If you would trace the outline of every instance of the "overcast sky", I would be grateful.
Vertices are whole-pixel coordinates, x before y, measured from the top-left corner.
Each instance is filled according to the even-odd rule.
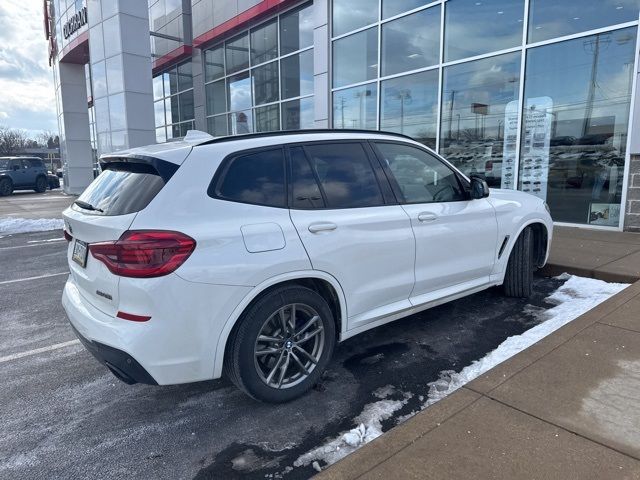
[[[48,66],[48,45],[44,35],[43,24],[43,8],[41,0],[0,0],[0,125],[27,130],[30,135],[35,135],[43,130],[49,130],[57,133],[54,86],[52,69]]]

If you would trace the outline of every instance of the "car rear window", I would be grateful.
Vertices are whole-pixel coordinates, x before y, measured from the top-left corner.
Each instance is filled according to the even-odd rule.
[[[78,203],[85,203],[91,205],[95,210],[84,209],[76,204],[74,207],[93,214],[109,216],[124,215],[137,212],[145,208],[164,186],[166,181],[152,165],[141,163],[116,163],[103,164],[103,171],[78,198]]]

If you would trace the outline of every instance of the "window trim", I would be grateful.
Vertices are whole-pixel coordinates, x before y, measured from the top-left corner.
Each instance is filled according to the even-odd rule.
[[[228,155],[222,160],[213,177],[207,189],[207,195],[211,198],[234,203],[259,206],[268,208],[289,209],[289,181],[288,164],[284,147],[282,144],[278,145],[272,145],[248,149],[235,152]],[[219,189],[225,179],[230,167],[236,159],[253,154],[276,150],[280,150],[282,159],[284,187],[284,206],[279,206],[269,205],[262,203],[242,201],[229,198],[219,194]]]
[[[392,140],[374,140],[369,140],[371,147],[374,152],[391,186],[397,201],[401,205],[413,205],[443,203],[455,203],[469,201],[471,200],[470,191],[470,182],[453,166],[449,164],[446,160],[422,145]],[[408,202],[405,197],[399,184],[394,174],[384,160],[384,156],[378,147],[378,144],[392,144],[401,145],[407,147],[412,147],[429,155],[439,162],[453,173],[456,178],[461,189],[465,196],[463,200],[442,201],[422,202]]]

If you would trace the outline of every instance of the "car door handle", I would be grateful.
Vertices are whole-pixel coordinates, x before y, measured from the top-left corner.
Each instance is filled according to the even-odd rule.
[[[318,223],[313,223],[309,225],[308,230],[312,233],[318,233],[326,231],[332,231],[336,229],[337,225],[333,223],[329,222],[316,222]]]
[[[436,214],[428,212],[423,212],[418,214],[418,220],[423,223],[427,223],[435,221],[438,217]]]

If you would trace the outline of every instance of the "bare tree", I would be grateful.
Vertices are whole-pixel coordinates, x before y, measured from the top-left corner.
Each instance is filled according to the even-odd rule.
[[[35,140],[38,144],[39,147],[44,148],[56,148],[56,143],[55,139],[58,136],[49,130],[44,130],[36,136]]]
[[[24,131],[10,128],[5,126],[0,126],[0,155],[13,155],[20,152],[29,145],[31,145],[33,141],[29,139]]]

